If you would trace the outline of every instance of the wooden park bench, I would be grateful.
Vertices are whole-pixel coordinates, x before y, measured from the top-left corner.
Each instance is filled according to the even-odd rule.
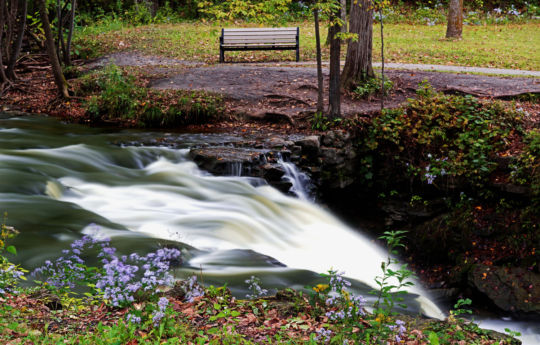
[[[294,28],[260,28],[222,29],[220,40],[220,62],[223,63],[225,59],[225,51],[263,50],[296,50],[296,61],[299,62],[299,27]]]

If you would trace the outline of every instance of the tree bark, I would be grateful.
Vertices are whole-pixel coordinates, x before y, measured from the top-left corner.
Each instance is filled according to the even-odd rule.
[[[5,73],[5,71],[3,61],[3,46],[2,39],[4,31],[6,12],[5,14],[6,6],[6,0],[0,0],[0,83],[5,84],[3,83],[9,82],[9,81]]]
[[[68,35],[66,43],[66,52],[64,56],[64,62],[66,66],[70,66],[71,64],[71,50],[72,40],[75,22],[75,17],[77,2],[76,0],[72,0],[71,6],[71,10]]]
[[[315,26],[316,48],[317,69],[318,89],[317,108],[317,112],[322,114],[324,110],[323,89],[324,85],[323,85],[322,62],[321,46],[320,37],[318,9],[313,10]]]
[[[54,77],[60,96],[64,98],[69,98],[67,83],[62,71],[59,60],[56,50],[54,39],[49,20],[45,0],[37,0],[38,4],[40,16],[42,24],[46,39],[45,46],[49,57],[53,72]]]
[[[462,38],[463,20],[463,0],[450,0],[449,3],[448,19],[447,26],[446,38]]]
[[[15,73],[15,66],[18,59],[21,51],[24,34],[27,19],[28,3],[26,0],[20,0],[22,6],[20,6],[20,13],[18,17],[17,36],[16,41],[14,42],[6,71],[7,76],[12,80],[18,79]]]
[[[340,57],[341,39],[337,36],[341,29],[341,26],[337,24],[330,25],[330,51],[329,74],[330,72],[329,81],[329,105],[328,116],[332,119],[337,118],[341,116],[341,112],[340,105],[341,107],[340,95],[341,91],[340,78]],[[341,14],[341,6],[333,16],[339,18]]]
[[[349,31],[357,35],[357,40],[350,40],[348,45],[345,64],[342,75],[342,87],[346,89],[353,89],[359,84],[375,76],[372,65],[372,54],[373,14],[371,0],[357,0],[351,9]]]
[[[152,0],[151,9],[151,14],[152,18],[155,18],[159,9],[159,0]]]
[[[347,31],[347,0],[340,0],[341,8],[341,18],[343,22],[343,24],[341,27],[341,32],[346,33]]]

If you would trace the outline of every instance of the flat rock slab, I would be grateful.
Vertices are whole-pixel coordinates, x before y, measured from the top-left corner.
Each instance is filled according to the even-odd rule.
[[[269,67],[250,67],[229,64],[209,67],[192,68],[188,70],[183,71],[177,75],[172,77],[152,82],[150,86],[159,89],[183,89],[204,90],[224,94],[232,98],[242,100],[256,100],[267,95],[279,94],[283,86],[298,83],[304,83],[311,84],[317,79],[316,70],[311,68]]]
[[[176,75],[162,79],[154,80],[149,86],[159,89],[203,90],[222,94],[233,100],[240,102],[237,108],[242,112],[258,115],[262,118],[266,115],[281,114],[293,118],[301,114],[315,111],[317,95],[317,78],[316,69],[312,67],[277,67],[224,64],[215,66],[189,68],[179,71]],[[530,78],[516,78],[420,71],[388,70],[386,75],[395,82],[395,90],[385,100],[385,107],[397,107],[409,97],[413,97],[419,83],[425,80],[429,82],[435,90],[450,93],[462,93],[482,97],[503,98],[529,93],[540,93],[540,79]],[[345,96],[342,100],[342,111],[344,115],[367,114],[380,110],[380,101],[376,98],[365,100],[358,100]],[[326,80],[329,72],[324,70]],[[325,79],[325,88],[329,84]]]
[[[444,92],[454,92],[474,95],[480,97],[487,97],[498,98],[511,97],[529,93],[540,93],[540,78],[534,78],[499,77],[480,75],[460,74],[420,71],[408,71],[392,70],[388,72],[389,77],[393,79],[398,78],[408,87],[415,89],[421,81],[426,80],[437,90]]]

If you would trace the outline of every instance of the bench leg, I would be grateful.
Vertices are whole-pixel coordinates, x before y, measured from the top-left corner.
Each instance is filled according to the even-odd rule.
[[[300,58],[300,53],[299,46],[296,50],[296,62],[299,62]]]
[[[224,50],[222,49],[220,49],[220,63],[224,63],[225,58],[224,55]]]

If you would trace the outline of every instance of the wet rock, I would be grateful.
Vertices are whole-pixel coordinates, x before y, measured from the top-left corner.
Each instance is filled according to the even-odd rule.
[[[505,311],[514,312],[535,313],[540,314],[540,275],[519,267],[505,267],[489,266],[477,264],[470,271],[468,277],[469,285],[486,296],[497,306]]]
[[[347,144],[350,139],[350,133],[342,130],[338,130],[334,131],[329,131],[323,136],[322,143],[325,146],[329,146],[337,148],[342,148]]]
[[[285,174],[285,173],[284,169],[280,166],[273,164],[267,163],[260,168],[263,170],[263,178],[269,182],[278,181],[282,180],[281,179]]]
[[[295,142],[295,145],[302,147],[302,152],[307,155],[312,156],[317,156],[319,152],[320,144],[320,138],[317,136],[308,136]]]
[[[495,183],[493,185],[502,191],[520,196],[525,196],[529,195],[531,191],[529,186],[522,186],[514,184],[508,183]]]
[[[245,149],[222,147],[210,147],[206,148],[191,149],[190,156],[199,167],[215,175],[231,175],[233,171],[231,170],[238,170],[234,175],[242,175],[246,169],[250,169],[254,166],[258,165],[265,161],[265,155],[261,150]]]
[[[342,164],[345,162],[345,158],[341,155],[341,153],[337,148],[331,147],[323,147],[320,152],[323,159],[324,164],[329,165],[337,165]]]

